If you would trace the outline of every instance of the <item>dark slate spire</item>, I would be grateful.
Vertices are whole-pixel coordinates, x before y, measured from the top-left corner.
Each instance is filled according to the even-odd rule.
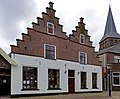
[[[111,6],[109,6],[109,10],[107,18],[106,25],[104,33],[104,35],[101,40],[100,42],[104,41],[105,39],[110,37],[113,38],[120,38],[120,34],[118,34],[116,28],[113,17],[111,9]]]

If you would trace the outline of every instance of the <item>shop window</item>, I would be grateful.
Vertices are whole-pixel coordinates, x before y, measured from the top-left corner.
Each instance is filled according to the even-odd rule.
[[[60,85],[60,79],[59,74],[60,76],[59,71],[60,70],[52,69],[48,69],[48,89],[59,89]]]
[[[25,67],[24,65],[23,70],[23,90],[33,90],[37,89],[37,68],[33,67]]]

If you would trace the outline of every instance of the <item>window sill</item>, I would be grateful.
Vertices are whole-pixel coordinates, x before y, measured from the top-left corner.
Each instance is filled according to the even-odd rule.
[[[78,62],[80,63],[78,64],[87,65],[87,63],[82,63]]]
[[[87,88],[80,88],[83,89],[89,89]]]
[[[100,89],[96,87],[97,88],[91,88],[94,89]]]
[[[35,91],[40,89],[21,89],[21,91]]]
[[[46,90],[61,90],[61,88],[49,88]]]
[[[119,83],[118,85],[113,84],[114,87],[120,87]]]
[[[44,59],[53,60],[57,60],[55,59],[46,58]]]

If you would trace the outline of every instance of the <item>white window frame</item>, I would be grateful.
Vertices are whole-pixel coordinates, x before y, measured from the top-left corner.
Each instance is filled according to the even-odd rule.
[[[113,82],[113,86],[120,86],[120,72],[113,72],[112,75]],[[114,77],[119,77],[119,84],[114,84]],[[113,73],[119,73],[119,76],[114,76]]]
[[[57,88],[49,88],[49,80],[48,83],[48,89],[52,89],[50,90],[56,89],[54,90],[59,89],[60,89],[60,79],[61,81],[60,74],[60,69],[56,69],[48,68],[48,72],[50,70],[55,70],[59,71],[59,87]],[[48,81],[49,79],[49,73],[48,75]]]
[[[80,55],[81,53],[85,54],[85,64],[87,64],[87,53],[83,52],[79,52],[79,63],[81,64],[83,63],[80,63]]]
[[[48,44],[44,44],[44,58],[48,59],[46,57],[46,45],[55,47],[55,60],[56,58],[56,46],[54,45]]]
[[[54,28],[54,24],[50,22],[47,22],[47,31],[48,34],[54,35]],[[51,24],[53,26],[52,30],[53,29],[52,33],[50,33],[48,27],[49,25],[48,24]]]
[[[22,68],[22,72],[21,70],[22,76],[21,83],[22,81],[21,89],[24,90],[28,90],[26,91],[31,90],[38,90],[39,88],[39,71],[38,67],[34,66],[23,65]],[[37,70],[37,89],[23,89],[23,69],[24,67],[31,68],[36,68]]]
[[[80,35],[80,42],[81,44],[85,44],[85,35],[81,34]],[[84,38],[83,37],[84,41],[82,42],[81,43],[81,39],[82,35]]]

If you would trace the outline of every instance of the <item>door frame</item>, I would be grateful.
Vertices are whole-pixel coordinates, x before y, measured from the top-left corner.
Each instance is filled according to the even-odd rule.
[[[75,70],[68,70],[68,93],[75,93]],[[73,75],[69,75],[70,72],[74,74]]]

